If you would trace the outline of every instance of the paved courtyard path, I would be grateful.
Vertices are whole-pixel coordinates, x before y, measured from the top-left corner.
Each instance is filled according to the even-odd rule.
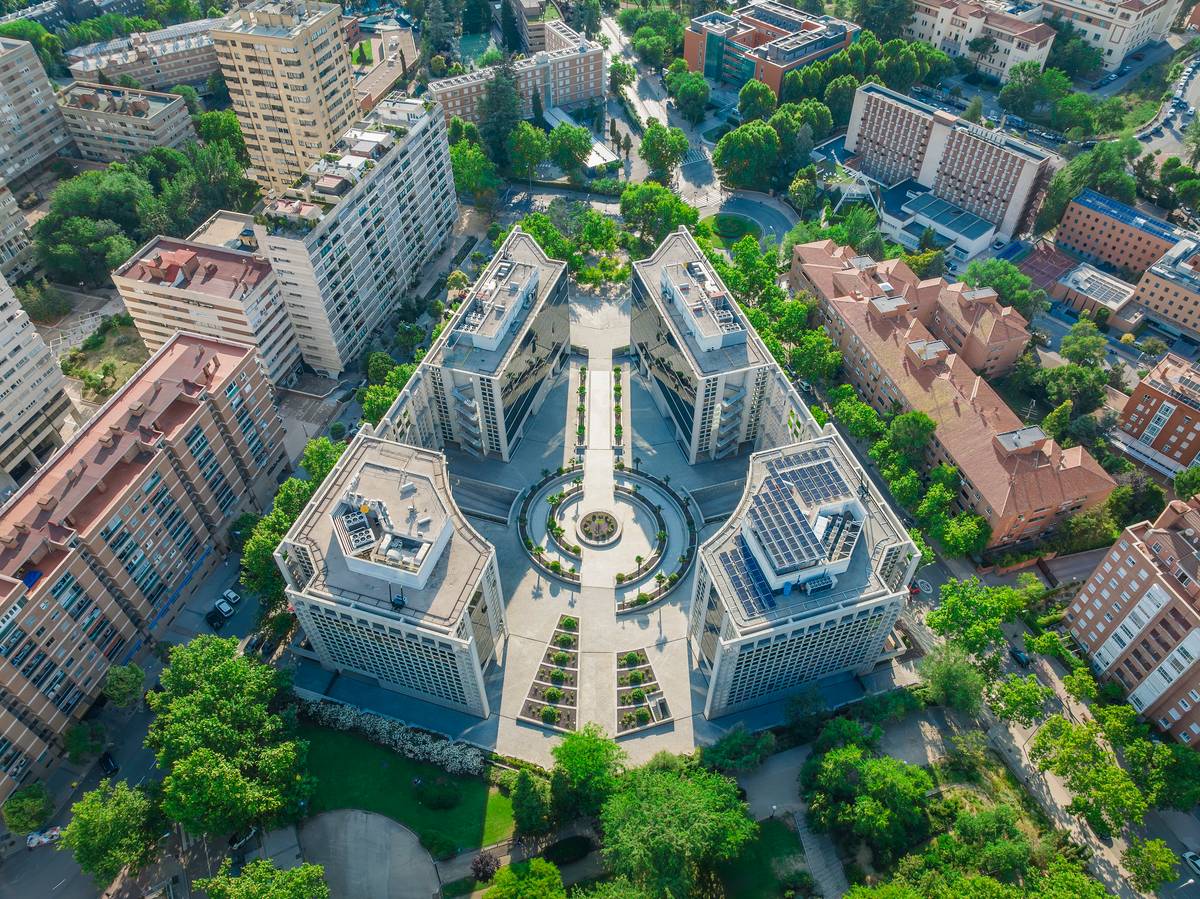
[[[348,809],[320,814],[306,821],[300,831],[301,848],[306,861],[323,865],[332,896],[342,899],[426,899],[437,894],[439,887],[438,875],[432,859],[413,832],[383,815]]]

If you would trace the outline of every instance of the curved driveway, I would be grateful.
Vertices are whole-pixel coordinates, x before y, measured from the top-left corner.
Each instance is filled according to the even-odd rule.
[[[777,245],[799,219],[795,211],[781,201],[764,194],[747,191],[736,191],[722,194],[720,199],[713,197],[699,207],[701,217],[722,213],[746,216],[760,225],[765,236]]]
[[[340,899],[428,899],[437,894],[440,884],[432,859],[413,832],[383,815],[348,809],[322,813],[305,822],[300,829],[300,844],[305,861],[323,865],[331,895]]]

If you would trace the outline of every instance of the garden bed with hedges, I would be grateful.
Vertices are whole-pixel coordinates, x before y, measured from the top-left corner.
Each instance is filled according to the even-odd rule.
[[[564,615],[559,619],[523,704],[519,717],[537,725],[563,731],[574,731],[577,725],[579,620],[575,617]]]
[[[616,654],[616,688],[617,710],[616,732],[618,737],[671,721],[672,717],[669,708],[644,648]]]

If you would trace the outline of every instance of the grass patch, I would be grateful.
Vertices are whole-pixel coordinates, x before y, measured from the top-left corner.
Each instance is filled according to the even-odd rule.
[[[1030,394],[1017,389],[1010,378],[1002,378],[990,382],[992,386],[1014,413],[1026,424],[1039,424],[1044,416],[1051,410],[1044,408],[1044,404]],[[1032,416],[1027,414],[1031,406],[1031,401],[1037,402]]]
[[[770,818],[760,822],[759,832],[756,838],[747,844],[737,859],[721,867],[719,874],[729,896],[735,896],[739,899],[775,899],[781,895],[790,875],[803,866],[804,855],[797,834],[783,819]]]
[[[102,333],[98,330],[87,338],[82,345],[66,354],[63,361],[67,364],[63,370],[68,376],[83,380],[83,397],[99,400],[105,399],[127,382],[150,356],[135,326],[113,324]]]
[[[1020,784],[998,755],[989,748],[982,764],[968,774],[956,769],[944,759],[935,762],[927,768],[936,785],[947,788],[940,794],[945,797],[954,796],[962,800],[965,808],[976,811],[999,804],[1006,804],[1018,811],[1018,827],[1034,842],[1052,830],[1051,824],[1033,798]]]
[[[373,61],[373,53],[370,39],[365,39],[357,45],[352,54],[352,60],[355,65],[370,65]]]
[[[309,742],[309,770],[318,778],[311,805],[313,813],[344,808],[352,808],[383,814],[412,829],[427,846],[440,842],[452,844],[460,853],[493,844],[511,836],[514,826],[511,800],[479,778],[454,777],[462,797],[453,808],[442,810],[429,809],[417,801],[413,789],[415,780],[427,781],[447,776],[444,771],[430,764],[413,761],[354,734],[308,725],[301,725],[301,737]]]
[[[753,236],[756,240],[760,240],[762,234],[761,227],[751,219],[739,215],[723,214],[717,214],[703,218],[701,222],[709,225],[717,239],[721,242],[724,247],[731,250],[734,244],[747,235]]]
[[[723,136],[732,129],[730,125],[726,123],[722,123],[711,128],[703,132],[704,139],[715,144]]]
[[[441,895],[444,897],[455,897],[468,896],[477,890],[486,886],[486,883],[478,881],[473,877],[469,876],[464,878],[447,883],[443,885]]]

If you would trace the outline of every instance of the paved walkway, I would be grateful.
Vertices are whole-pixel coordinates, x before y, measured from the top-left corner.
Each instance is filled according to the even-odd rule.
[[[339,899],[429,899],[439,891],[438,873],[428,852],[421,846],[416,834],[386,816],[355,810],[341,810],[320,814],[305,822],[301,828],[300,841],[306,861],[323,865],[331,894]]]
[[[793,819],[805,853],[809,871],[822,896],[829,897],[841,897],[850,889],[834,841],[826,834],[819,834],[811,830],[807,823],[805,810],[793,813]]]

